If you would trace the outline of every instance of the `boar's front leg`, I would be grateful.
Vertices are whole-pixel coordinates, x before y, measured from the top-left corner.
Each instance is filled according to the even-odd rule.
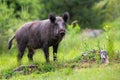
[[[44,53],[47,64],[49,61],[49,49],[48,45],[44,45],[43,48]]]
[[[57,56],[58,44],[54,45],[53,46],[53,60],[56,61],[57,61]]]

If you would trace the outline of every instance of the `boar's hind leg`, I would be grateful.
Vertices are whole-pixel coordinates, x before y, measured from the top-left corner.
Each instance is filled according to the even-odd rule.
[[[57,55],[58,45],[59,44],[53,46],[53,60],[56,61],[57,59]]]
[[[34,50],[29,48],[28,49],[28,58],[30,62],[32,61],[33,63],[33,60]]]
[[[44,46],[43,49],[46,61],[47,62],[49,62],[49,47],[48,46]]]
[[[25,48],[26,48],[26,44],[18,44],[18,55],[17,56],[19,64],[21,64],[21,60],[24,54]]]

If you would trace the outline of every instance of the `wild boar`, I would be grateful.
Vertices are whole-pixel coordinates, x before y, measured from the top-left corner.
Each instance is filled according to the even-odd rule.
[[[18,62],[21,62],[21,60],[23,56],[24,52],[27,47],[28,51],[28,57],[29,61],[33,61],[33,58],[34,52],[36,49],[40,49],[40,47],[43,51],[45,56],[46,62],[49,62],[49,47],[52,46],[53,48],[53,57],[54,61],[57,60],[57,56],[56,56],[59,44],[66,33],[66,29],[67,23],[69,19],[69,14],[70,13],[66,12],[62,15],[64,16],[58,17],[60,16],[55,16],[54,14],[50,14],[48,17],[48,19],[44,20],[30,22],[26,23],[16,31],[16,34],[9,40],[8,45],[8,49],[10,49],[11,48],[13,39],[16,39],[17,44],[18,48],[18,52],[17,59],[18,57]]]

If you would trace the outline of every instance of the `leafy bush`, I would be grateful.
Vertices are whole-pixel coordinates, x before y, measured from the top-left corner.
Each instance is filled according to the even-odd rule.
[[[0,47],[1,51],[0,49],[0,55],[2,53],[2,49],[3,51],[6,46],[5,43],[6,45],[6,41],[8,37],[8,36],[5,35],[12,34],[10,33],[14,31],[9,31],[9,28],[15,24],[12,23],[11,25],[11,21],[15,20],[12,18],[14,17],[13,13],[13,9],[8,9],[6,3],[0,3]]]

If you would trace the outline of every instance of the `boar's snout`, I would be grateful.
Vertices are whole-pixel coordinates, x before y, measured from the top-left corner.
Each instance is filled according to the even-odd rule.
[[[65,35],[65,29],[60,29],[60,31],[59,32],[62,37]]]

